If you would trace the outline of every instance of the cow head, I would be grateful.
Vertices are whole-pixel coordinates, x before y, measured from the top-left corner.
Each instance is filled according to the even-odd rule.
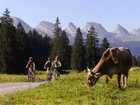
[[[87,80],[87,85],[90,86],[91,86],[95,85],[101,75],[102,74],[103,74],[109,69],[115,65],[119,62],[118,57],[119,50],[116,48],[110,48],[106,50],[103,54],[100,60],[96,66],[95,66],[93,70],[91,70],[88,68],[87,67],[88,71]]]
[[[88,70],[87,80],[87,84],[88,86],[92,86],[96,84],[97,81],[101,75],[101,73],[93,73],[90,69],[86,69]]]

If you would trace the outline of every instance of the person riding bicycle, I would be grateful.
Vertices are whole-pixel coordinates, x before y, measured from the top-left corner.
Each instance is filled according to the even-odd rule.
[[[52,64],[53,70],[54,68],[53,73],[53,78],[56,79],[57,79],[58,75],[58,68],[61,67],[62,64],[61,63],[58,59],[58,56],[56,56],[54,62]]]
[[[28,70],[28,81],[32,81],[32,83],[35,79],[35,63],[33,61],[33,57],[29,57],[29,59],[27,63],[26,67]]]
[[[44,66],[44,69],[46,69],[46,72],[47,76],[46,81],[50,81],[51,79],[51,68],[52,64],[50,59],[49,57]]]

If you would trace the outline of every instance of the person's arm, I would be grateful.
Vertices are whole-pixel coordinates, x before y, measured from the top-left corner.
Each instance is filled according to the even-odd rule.
[[[29,62],[28,60],[26,67],[27,69],[29,66]]]
[[[35,63],[33,61],[33,69],[35,72]]]
[[[46,66],[48,62],[49,61],[47,61],[44,66],[44,69],[47,69]]]
[[[60,61],[58,61],[59,67],[63,66],[62,65]]]
[[[54,67],[55,62],[56,61],[52,62],[52,66]]]

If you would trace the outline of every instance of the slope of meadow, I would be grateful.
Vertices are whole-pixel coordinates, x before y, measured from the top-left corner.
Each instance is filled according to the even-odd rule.
[[[100,79],[96,85],[90,89],[85,86],[85,83],[86,73],[80,73],[72,72],[68,75],[63,75],[57,80],[50,82],[52,83],[44,84],[42,85],[37,88],[27,90],[27,91],[22,92],[18,92],[14,94],[9,94],[4,96],[0,96],[0,105],[140,105],[140,71],[134,71],[129,73],[129,77],[128,86],[127,88],[122,90],[118,89],[117,84],[116,76],[113,77],[113,78],[108,85],[105,84],[105,80],[104,76],[100,78]]]

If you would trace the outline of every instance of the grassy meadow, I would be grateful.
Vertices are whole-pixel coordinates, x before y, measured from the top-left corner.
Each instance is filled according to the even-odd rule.
[[[12,74],[14,75],[8,74],[0,74],[0,83],[9,82],[27,82],[28,81],[27,76],[28,75],[18,75]],[[36,71],[36,78],[35,76],[36,81],[35,79],[36,82],[43,81],[46,79],[46,73],[45,75],[46,72],[45,71],[41,71],[40,73],[40,71]]]
[[[118,89],[117,84],[117,80],[115,75],[108,85],[105,84],[105,78],[103,75],[100,79],[95,86],[91,88],[86,88],[85,83],[86,73],[80,73],[72,72],[68,75],[61,75],[59,79],[51,82],[49,83],[42,84],[42,85],[36,88],[27,90],[23,92],[18,92],[14,94],[9,94],[4,96],[0,96],[0,105],[140,105],[140,71],[134,71],[129,73],[128,87],[127,88],[122,90]],[[45,74],[40,74],[39,77],[45,78]],[[25,78],[23,75],[22,79]],[[21,80],[24,81],[26,80]]]

